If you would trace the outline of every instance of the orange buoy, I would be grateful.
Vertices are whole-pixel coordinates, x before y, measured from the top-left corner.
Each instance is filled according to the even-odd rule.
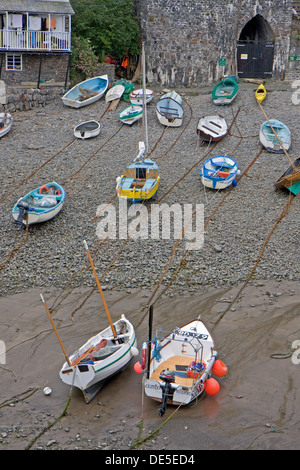
[[[220,386],[216,379],[212,378],[210,378],[206,380],[205,385],[205,390],[208,395],[215,395],[219,392],[220,388]]]
[[[219,377],[223,377],[226,375],[227,371],[227,366],[220,360],[216,360],[212,368],[212,371],[215,376]]]
[[[134,370],[136,373],[140,373],[141,375],[142,371],[142,366],[141,362],[136,362],[134,366]]]
[[[44,191],[48,192],[49,190],[50,189],[46,186],[41,186],[39,189],[39,194],[42,194],[46,192]]]

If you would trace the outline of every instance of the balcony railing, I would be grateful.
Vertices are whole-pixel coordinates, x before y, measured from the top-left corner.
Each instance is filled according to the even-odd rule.
[[[46,31],[12,30],[0,30],[0,50],[15,51],[71,51],[71,33],[67,32]]]

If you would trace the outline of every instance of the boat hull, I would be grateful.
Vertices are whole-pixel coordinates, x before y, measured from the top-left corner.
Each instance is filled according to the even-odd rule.
[[[181,105],[183,99],[175,92],[170,92],[161,97],[161,99],[157,102],[156,109],[156,114],[159,121],[162,125],[169,127],[178,127],[182,125],[184,115],[184,111]]]
[[[238,172],[238,166],[236,162],[232,159],[226,155],[220,155],[222,156],[213,157],[205,162],[203,166],[200,171],[201,180],[204,186],[215,190],[219,190],[224,189],[234,183]]]
[[[80,124],[74,128],[74,134],[76,138],[81,139],[86,139],[95,137],[99,135],[101,127],[99,122],[95,121],[87,121]]]
[[[157,343],[158,334],[155,340],[151,342],[151,357],[149,370],[145,372],[144,385],[145,394],[150,398],[161,403],[165,400],[165,404],[174,405],[187,405],[193,401],[205,391],[205,382],[210,375],[212,368],[218,354],[214,349],[214,343],[210,334],[203,323],[198,319],[180,328],[177,328],[163,339],[159,339],[159,347]],[[173,373],[174,381],[169,384],[167,396],[165,394],[165,389],[166,383],[162,378],[165,371]],[[189,373],[190,366],[192,362],[201,364],[202,370],[198,373]]]
[[[7,134],[10,130],[12,126],[13,122],[13,118],[11,114],[7,112],[2,112],[4,113],[0,113],[0,138]]]
[[[234,79],[230,77],[226,77],[213,88],[212,96],[214,104],[219,105],[229,105],[235,100],[238,93],[238,84]]]
[[[138,105],[143,105],[143,90],[141,89],[136,89],[138,90],[133,90],[129,95],[130,102],[133,104]],[[147,104],[152,100],[154,96],[154,92],[152,90],[148,89],[146,89],[146,96],[145,103]]]
[[[292,194],[297,195],[300,191],[300,157],[298,157],[293,163],[283,174],[278,180],[277,183],[277,187],[281,189],[285,188],[291,192]]]
[[[286,151],[288,151],[291,145],[291,134],[287,126],[279,121],[275,120],[271,120],[270,123],[266,120],[261,126],[259,136],[260,141],[266,150],[272,153],[283,153]],[[279,140],[277,139],[276,135],[278,136]]]
[[[76,85],[63,96],[62,100],[65,105],[75,108],[80,108],[94,103],[100,99],[104,94],[107,90],[109,81],[107,75],[103,75],[86,80]]]
[[[123,110],[119,115],[119,119],[124,123],[130,125],[142,118],[143,113],[143,109],[141,106],[131,105]]]
[[[118,334],[118,338],[123,339],[123,343],[118,344],[112,335],[111,328],[109,327],[99,333],[95,336],[91,338],[69,358],[71,365],[65,362],[59,373],[60,379],[68,385],[78,387],[82,392],[85,400],[88,404],[103,386],[106,382],[126,368],[131,359],[137,354],[137,341],[135,331],[129,321],[122,315],[121,319],[114,323],[117,332],[120,325],[125,325],[126,331],[126,335],[122,335]],[[101,342],[106,341],[100,350],[103,357],[97,359],[91,359],[90,353],[80,361],[79,360],[84,354],[101,343]]]
[[[255,92],[255,96],[258,103],[262,103],[266,97],[266,93],[267,93],[265,88],[263,84],[261,84],[257,89]]]
[[[199,120],[197,128],[197,132],[201,139],[208,142],[215,142],[219,141],[227,134],[228,130],[227,124],[224,118],[216,115],[211,115],[213,116],[208,116],[204,117]]]
[[[56,201],[55,206],[51,207],[42,207],[41,202],[45,198],[49,199],[50,196],[46,194],[43,196],[39,194],[40,187],[37,188],[19,199],[15,205],[12,211],[12,215],[15,221],[17,221],[19,214],[20,210],[17,205],[22,201],[28,202],[30,206],[28,213],[28,218],[26,223],[26,219],[22,221],[23,225],[30,225],[44,222],[48,221],[52,219],[62,210],[65,198],[65,192],[63,188],[55,182],[51,182],[42,186],[50,187],[54,186],[61,193],[57,196],[54,196]]]

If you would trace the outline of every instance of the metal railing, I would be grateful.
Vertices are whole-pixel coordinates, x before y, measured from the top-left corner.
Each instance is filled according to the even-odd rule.
[[[71,33],[67,32],[41,31],[17,30],[0,30],[0,50],[17,51],[27,50],[32,51],[71,51]]]

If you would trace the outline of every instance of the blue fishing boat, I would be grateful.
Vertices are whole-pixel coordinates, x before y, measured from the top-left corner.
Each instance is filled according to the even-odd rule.
[[[209,159],[205,162],[200,170],[200,174],[203,185],[212,189],[223,189],[227,187],[232,184],[235,186],[237,184],[236,179],[237,174],[239,174],[238,165],[232,158],[226,155],[220,155]]]
[[[271,121],[266,121],[261,125],[259,137],[262,144],[269,152],[278,153],[283,153],[286,151],[288,151],[291,145],[291,135],[290,131],[287,126],[280,121],[276,120],[269,120]]]
[[[47,221],[56,216],[61,210],[63,206],[65,198],[65,192],[62,186],[55,182],[50,182],[35,189],[19,199],[13,208],[12,215],[18,225],[21,228],[27,224],[29,225]]]
[[[62,98],[64,104],[71,107],[78,108],[89,105],[95,102],[101,98],[105,93],[108,87],[109,82],[108,75],[102,75],[104,76],[99,76],[88,79],[76,85],[67,92]]]

